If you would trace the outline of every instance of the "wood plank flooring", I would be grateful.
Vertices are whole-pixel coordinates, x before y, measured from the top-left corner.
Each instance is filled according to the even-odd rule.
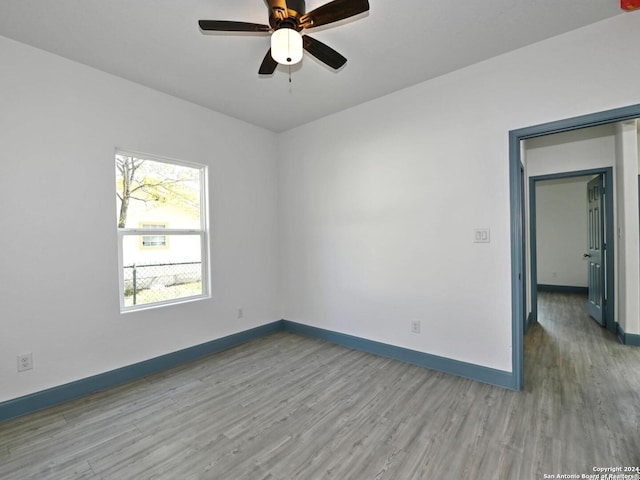
[[[131,479],[209,479],[244,480],[338,479],[342,480],[483,479],[528,480],[544,478],[544,474],[593,474],[593,466],[640,466],[640,348],[624,346],[587,316],[585,296],[570,294],[540,293],[539,324],[533,327],[525,341],[526,391],[514,392],[287,333],[279,333],[155,376],[60,406],[0,424],[0,478],[4,480]]]

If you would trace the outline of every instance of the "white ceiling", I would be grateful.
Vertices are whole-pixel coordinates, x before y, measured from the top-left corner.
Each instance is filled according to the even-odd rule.
[[[199,19],[237,20],[268,24],[268,10],[263,0],[0,0],[0,35],[40,48],[277,132],[283,131],[349,107],[523,46],[623,13],[618,0],[472,0],[468,2],[444,0],[370,0],[371,11],[344,21],[307,32],[346,56],[349,62],[336,73],[306,53],[301,63],[292,68],[292,84],[288,83],[288,67],[279,66],[274,76],[258,77],[258,68],[269,46],[269,36],[234,34],[202,34],[197,25]],[[307,0],[307,12],[323,4],[326,0]]]

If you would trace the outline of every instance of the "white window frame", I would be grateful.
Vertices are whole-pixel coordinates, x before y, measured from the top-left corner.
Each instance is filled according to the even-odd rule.
[[[200,229],[184,229],[168,228],[162,229],[162,234],[167,236],[184,235],[199,236],[201,248],[201,263],[202,293],[198,295],[138,305],[126,306],[124,292],[125,288],[123,255],[123,241],[125,236],[157,235],[158,228],[118,228],[116,220],[118,255],[119,293],[120,313],[126,313],[201,300],[211,298],[210,281],[209,249],[208,190],[208,167],[202,164],[141,153],[130,150],[116,149],[113,159],[118,155],[135,157],[173,165],[183,166],[200,170]]]

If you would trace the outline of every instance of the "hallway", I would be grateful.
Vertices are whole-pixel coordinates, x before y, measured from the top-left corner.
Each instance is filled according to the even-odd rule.
[[[525,415],[531,415],[529,425],[536,433],[534,437],[540,444],[533,446],[532,454],[540,457],[541,472],[551,473],[594,473],[584,470],[572,472],[561,466],[640,466],[640,348],[621,345],[615,335],[598,325],[587,313],[587,295],[539,292],[538,324],[533,325],[525,339],[525,393],[534,397],[536,406]]]

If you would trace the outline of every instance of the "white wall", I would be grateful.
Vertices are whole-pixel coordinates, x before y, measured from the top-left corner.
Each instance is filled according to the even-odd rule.
[[[508,134],[510,130],[637,103],[640,89],[627,79],[640,77],[640,62],[633,62],[622,45],[640,44],[640,16],[632,14],[617,17],[493,59],[361,105],[279,135],[281,151],[282,277],[284,318],[511,372],[511,297]],[[471,231],[477,227],[491,227],[491,244],[473,244]],[[410,319],[422,320],[422,334],[410,332]],[[283,148],[294,144],[305,148]],[[630,88],[614,88],[623,83]]]
[[[640,298],[638,294],[640,287],[640,255],[639,230],[640,232],[638,201],[638,138],[636,120],[616,124],[616,128],[617,206],[617,214],[618,280],[619,284],[617,305],[618,309],[618,321],[626,333],[640,333]]]
[[[600,126],[587,128],[529,139],[524,141],[526,151],[527,173],[529,177],[606,167],[615,167],[615,125],[609,124]]]
[[[6,400],[133,363],[280,319],[278,278],[277,150],[275,134],[75,63],[0,37],[0,156],[0,218],[3,230],[0,241],[0,401]],[[123,315],[119,313],[116,237],[114,148],[118,147],[209,165],[213,299]],[[33,351],[34,370],[17,374],[16,355]],[[243,305],[246,318],[236,320],[236,308]]]
[[[526,161],[526,178],[537,176],[607,167],[612,167],[614,172],[614,189],[616,184],[615,174],[616,164],[616,147],[615,124],[605,125],[587,128],[529,139],[522,142]],[[530,264],[528,266],[528,286],[532,286]],[[527,299],[529,312],[531,310],[531,294]],[[617,296],[618,283],[614,287]],[[617,305],[614,311],[617,321]],[[542,281],[539,276],[538,283],[547,283]],[[527,251],[529,262],[531,252]],[[617,259],[617,249],[614,253]],[[527,213],[530,208],[527,204]],[[551,274],[556,270],[551,270]]]
[[[640,44],[640,14],[622,15],[395,93],[278,135],[0,37],[0,146],[0,218],[4,227],[0,240],[0,401],[5,400],[150,358],[271,321],[284,318],[494,368],[511,371],[511,316],[508,130],[637,103],[640,87],[627,79],[640,77],[640,67],[621,46]],[[113,153],[117,147],[210,165],[213,299],[121,316],[118,308]],[[34,352],[35,370],[16,374],[16,354]],[[491,227],[491,244],[472,244],[472,229]],[[422,335],[411,334],[409,326],[412,319],[422,320]],[[245,307],[245,319],[235,320],[237,306]]]
[[[536,236],[537,258],[537,284],[588,287],[588,277],[587,262],[583,255],[588,251],[587,230],[586,190],[589,177],[579,177],[575,178],[551,180],[536,182]]]

